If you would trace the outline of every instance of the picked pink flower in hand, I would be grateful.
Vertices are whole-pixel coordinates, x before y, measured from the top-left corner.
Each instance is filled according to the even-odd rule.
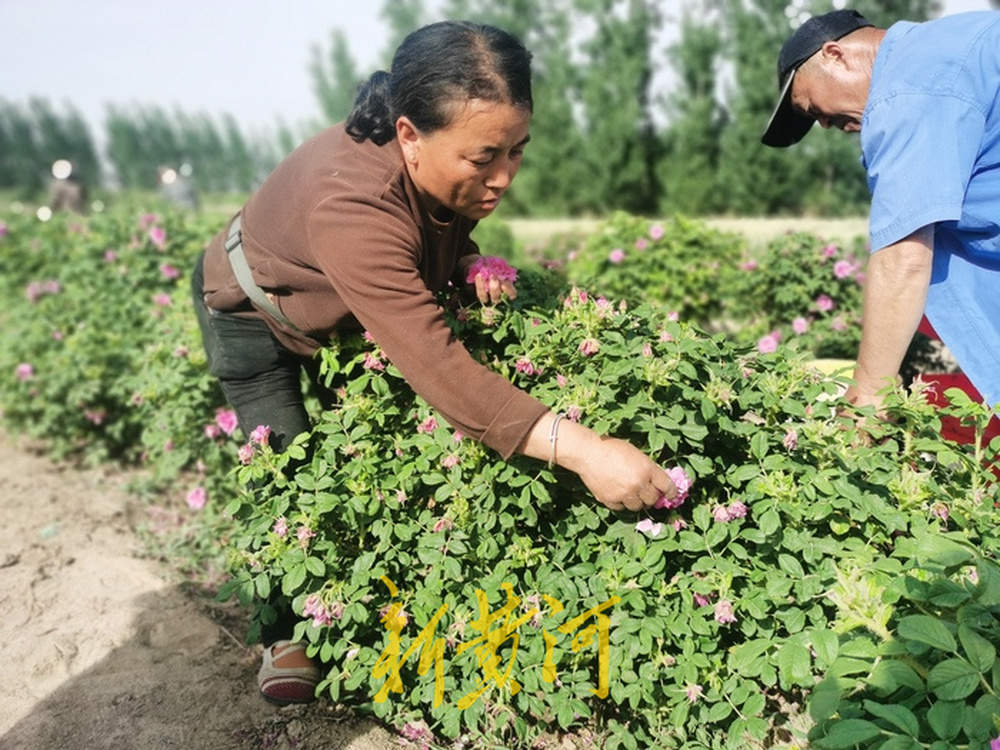
[[[466,275],[466,283],[475,283],[476,277],[481,273],[485,279],[495,278],[501,281],[513,282],[517,280],[518,270],[511,266],[502,258],[495,256],[480,256],[468,267]]]
[[[673,499],[668,499],[665,495],[661,495],[654,506],[656,508],[664,508],[671,509],[681,506],[688,496],[692,482],[692,480],[681,467],[674,467],[667,470],[668,475],[675,486],[677,493]]]

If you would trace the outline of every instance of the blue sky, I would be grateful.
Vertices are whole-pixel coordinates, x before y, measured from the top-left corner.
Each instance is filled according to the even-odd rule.
[[[337,26],[345,31],[361,72],[380,66],[386,36],[378,12],[382,0],[93,0],[0,0],[0,27],[3,31],[0,60],[4,78],[0,98],[22,103],[31,95],[43,95],[58,106],[64,99],[73,102],[96,128],[102,122],[105,104],[156,103],[192,112],[233,113],[251,130],[270,128],[280,116],[292,125],[319,114],[307,72],[311,46],[318,43],[327,48],[331,30]],[[988,8],[988,0],[945,0],[945,13]]]

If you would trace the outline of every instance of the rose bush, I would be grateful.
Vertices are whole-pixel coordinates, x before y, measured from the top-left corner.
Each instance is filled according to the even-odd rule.
[[[850,420],[835,416],[837,384],[810,370],[802,359],[710,337],[648,305],[631,310],[575,288],[553,307],[527,293],[509,308],[465,308],[450,300],[454,328],[476,357],[550,405],[604,433],[631,440],[666,467],[681,467],[691,479],[690,496],[680,508],[614,514],[596,503],[574,476],[522,457],[506,462],[455,432],[407,387],[394,367],[363,368],[374,344],[352,339],[326,358],[332,376],[346,377],[340,403],[283,456],[260,449],[239,473],[245,491],[226,508],[240,525],[231,550],[234,579],[221,590],[251,606],[258,627],[287,605],[303,617],[295,633],[326,666],[321,692],[395,722],[477,746],[531,747],[544,731],[570,731],[606,747],[765,747],[790,732],[817,682],[833,679],[846,713],[838,716],[831,688],[813,733],[837,746],[838,723],[868,710],[868,702],[855,708],[843,676],[865,685],[855,619],[873,604],[850,581],[920,575],[906,554],[944,535],[995,555],[994,497],[983,444],[973,454],[939,439],[937,414],[918,392],[889,397],[894,423],[872,425],[868,443]],[[607,697],[595,697],[602,684],[598,638],[574,640],[575,629],[599,624],[594,610],[608,603]],[[915,603],[878,591],[885,634],[909,621]],[[394,684],[389,645],[395,632],[402,654],[413,647]],[[486,641],[491,630],[497,655],[467,650]],[[987,707],[975,714],[978,732],[991,716]],[[981,619],[967,625],[988,634],[993,626]],[[498,633],[508,616],[520,629]],[[481,664],[500,665],[488,681]],[[885,718],[865,719],[881,731]]]

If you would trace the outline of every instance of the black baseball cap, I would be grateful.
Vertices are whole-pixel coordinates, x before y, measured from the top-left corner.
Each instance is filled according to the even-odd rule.
[[[821,15],[812,17],[800,26],[782,46],[778,59],[778,78],[779,98],[761,139],[764,145],[776,147],[786,147],[798,142],[808,131],[814,122],[814,118],[799,113],[791,106],[790,93],[795,73],[800,65],[820,49],[826,42],[839,39],[860,28],[874,26],[855,10],[837,10]]]

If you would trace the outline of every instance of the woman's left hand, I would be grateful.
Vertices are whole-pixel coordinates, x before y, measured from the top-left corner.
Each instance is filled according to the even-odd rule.
[[[505,298],[514,300],[517,296],[517,292],[513,283],[509,281],[503,281],[494,276],[479,272],[475,278],[475,286],[477,297],[482,304],[496,304]]]
[[[461,271],[467,283],[473,284],[479,301],[483,304],[497,304],[503,299],[516,299],[517,293],[514,283],[517,276],[517,270],[508,264],[503,258],[493,256],[468,255],[461,259]]]

